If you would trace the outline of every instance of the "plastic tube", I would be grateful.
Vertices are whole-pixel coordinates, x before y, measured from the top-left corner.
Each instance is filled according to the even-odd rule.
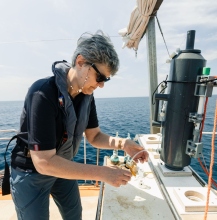
[[[140,153],[147,150],[144,150],[146,149],[142,150],[138,152],[132,157],[131,162],[133,161],[136,156]]]

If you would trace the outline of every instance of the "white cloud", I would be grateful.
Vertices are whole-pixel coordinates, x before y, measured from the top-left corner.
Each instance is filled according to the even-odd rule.
[[[2,69],[13,68],[11,66],[0,65],[0,68]]]
[[[0,87],[0,100],[5,99],[6,92],[8,100],[19,100],[24,99],[27,87],[33,79],[44,77],[51,74],[51,66],[54,61],[65,59],[70,61],[79,36],[86,31],[94,32],[101,28],[105,32],[110,35],[120,59],[120,69],[117,76],[112,79],[113,82],[106,85],[105,88],[96,93],[97,96],[106,97],[119,95],[128,96],[148,95],[147,71],[148,72],[146,41],[145,35],[140,43],[136,59],[134,50],[122,49],[122,41],[118,34],[118,30],[127,27],[130,17],[131,12],[136,4],[136,0],[103,0],[105,1],[95,0],[90,1],[82,0],[41,0],[30,2],[27,0],[13,1],[13,7],[11,7],[11,1],[0,1],[1,14],[0,15],[0,24],[1,32],[0,39],[0,72],[1,76]],[[213,73],[217,72],[216,52],[217,30],[216,13],[217,15],[217,1],[213,0],[183,0],[181,1],[167,0],[162,2],[158,14],[159,21],[170,53],[174,52],[178,47],[185,49],[187,30],[196,30],[195,44],[195,48],[200,49],[202,54],[211,68]],[[165,63],[168,56],[166,48],[156,22],[155,21],[156,34],[157,56],[157,68],[159,81],[163,80],[167,74],[169,74],[170,65]],[[40,40],[71,39],[72,40],[58,41],[45,41],[34,43],[1,43],[2,42],[10,42]],[[11,89],[4,86],[10,81],[1,81],[10,79],[5,76],[7,75],[11,76],[10,82],[17,90],[16,97],[11,93]],[[24,85],[17,89],[17,84]],[[121,88],[121,92],[117,91]]]
[[[217,60],[217,50],[215,49],[208,49],[210,50],[206,50],[204,53],[204,57],[211,62],[212,61]]]
[[[1,75],[0,88],[0,94],[1,101],[18,100],[24,100],[25,97],[29,87],[38,77],[36,76],[22,77],[21,76],[19,77],[8,75],[10,76],[6,76],[2,77]]]

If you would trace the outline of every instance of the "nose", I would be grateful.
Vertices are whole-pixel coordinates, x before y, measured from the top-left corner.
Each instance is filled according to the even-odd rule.
[[[98,87],[103,88],[104,86],[104,82],[98,82]]]

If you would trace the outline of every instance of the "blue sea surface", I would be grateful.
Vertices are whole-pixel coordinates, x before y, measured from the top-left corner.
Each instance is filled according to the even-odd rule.
[[[96,98],[96,106],[100,127],[103,132],[113,136],[118,132],[119,136],[125,138],[126,138],[129,132],[132,139],[137,134],[146,134],[150,133],[149,116],[149,97],[132,97],[130,98]],[[19,130],[19,125],[20,116],[23,106],[23,101],[0,101],[0,130],[12,129]],[[214,96],[209,99],[205,124],[204,131],[213,131],[214,114],[217,96]],[[206,164],[208,168],[210,164],[211,144],[212,135],[203,135],[202,142],[204,143],[203,156]],[[96,149],[87,142],[87,150],[86,163],[95,164],[96,162]],[[196,158],[191,160],[191,165],[207,183],[207,177],[204,173]],[[0,170],[4,169],[4,152],[8,141],[0,141]],[[84,153],[83,140],[82,140],[79,151],[74,160],[81,163],[85,162],[83,158]],[[103,159],[105,155],[112,156],[112,150],[100,150],[100,157],[99,164],[103,165]],[[217,151],[215,148],[215,163],[213,169],[213,178],[217,183]],[[0,137],[12,137],[15,133],[0,133]],[[14,141],[10,146],[9,151],[14,146]],[[7,158],[9,161],[10,157],[8,152]]]

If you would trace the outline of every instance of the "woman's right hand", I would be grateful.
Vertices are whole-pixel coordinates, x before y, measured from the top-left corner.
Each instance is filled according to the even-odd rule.
[[[104,171],[102,181],[103,181],[111,185],[116,187],[120,187],[122,185],[126,185],[131,179],[132,174],[131,173],[129,170],[122,169],[116,166],[104,166]]]

